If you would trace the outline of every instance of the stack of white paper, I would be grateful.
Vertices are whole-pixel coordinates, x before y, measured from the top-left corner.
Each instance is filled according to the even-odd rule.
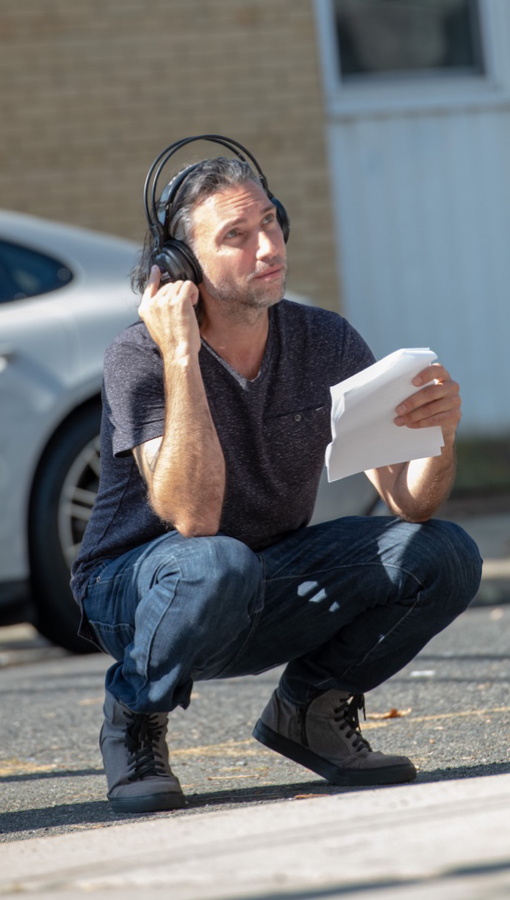
[[[412,379],[438,356],[428,348],[398,350],[357,374],[331,387],[332,403],[331,419],[332,441],[326,449],[326,461],[329,482],[372,468],[440,455],[443,439],[441,427],[436,426],[418,429],[395,425],[396,407],[419,389],[412,384]],[[431,370],[431,382],[435,376]]]

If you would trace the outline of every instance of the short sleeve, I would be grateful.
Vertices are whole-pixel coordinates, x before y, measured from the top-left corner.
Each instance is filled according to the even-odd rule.
[[[136,343],[133,339],[134,335],[129,329],[114,341],[105,353],[103,388],[103,415],[108,417],[111,430],[113,452],[116,457],[125,456],[136,446],[152,439],[163,435],[165,422],[165,403],[162,359],[156,346],[147,336],[146,340]]]
[[[342,344],[341,363],[341,375],[339,380],[344,380],[372,365],[375,361],[375,357],[372,351],[368,345],[358,332],[347,320],[343,320],[345,328],[344,337]]]

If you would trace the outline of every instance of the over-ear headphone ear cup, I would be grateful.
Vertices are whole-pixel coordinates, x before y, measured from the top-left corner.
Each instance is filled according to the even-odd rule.
[[[290,231],[290,221],[286,211],[282,203],[275,197],[271,194],[270,198],[277,211],[277,219],[281,227],[285,242],[286,243],[288,242]]]
[[[195,256],[188,246],[184,242],[172,239],[165,243],[157,254],[154,261],[156,265],[160,268],[162,275],[162,281],[184,281],[189,280],[198,286],[202,281],[203,277],[201,267]]]

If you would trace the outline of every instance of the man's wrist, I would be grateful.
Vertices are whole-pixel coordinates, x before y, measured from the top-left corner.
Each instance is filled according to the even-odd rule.
[[[193,373],[200,372],[198,360],[198,354],[193,352],[189,346],[183,344],[178,346],[177,350],[170,355],[164,357],[164,364],[166,372],[186,372]]]
[[[450,452],[450,453],[454,451],[455,442],[456,436],[456,430],[449,432],[443,431],[443,438],[444,442],[443,451]]]

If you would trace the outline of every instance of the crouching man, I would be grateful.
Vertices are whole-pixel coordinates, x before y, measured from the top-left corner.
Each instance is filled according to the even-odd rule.
[[[434,364],[434,383],[428,369],[413,382],[423,386],[394,412],[400,427],[441,426],[445,438],[441,456],[377,469],[366,473],[393,514],[389,517],[344,517],[308,528],[330,435],[330,386],[371,365],[375,358],[359,334],[338,314],[285,300],[287,216],[256,171],[244,160],[217,156],[189,167],[179,174],[159,207],[164,239],[181,241],[197,269],[195,280],[161,281],[161,270],[153,264],[159,249],[150,234],[134,279],[143,292],[138,321],[115,338],[105,356],[100,490],[72,576],[73,591],[83,610],[82,630],[117,661],[108,669],[101,743],[110,801],[115,811],[141,812],[182,807],[185,797],[170,767],[166,737],[168,715],[178,705],[188,707],[194,681],[252,674],[286,663],[280,682],[254,729],[255,739],[337,785],[372,785],[411,781],[417,773],[409,758],[374,752],[359,730],[363,695],[395,674],[468,606],[479,586],[481,563],[476,545],[458,525],[431,518],[450,491],[454,474],[454,437],[460,417],[459,388],[442,364]]]

